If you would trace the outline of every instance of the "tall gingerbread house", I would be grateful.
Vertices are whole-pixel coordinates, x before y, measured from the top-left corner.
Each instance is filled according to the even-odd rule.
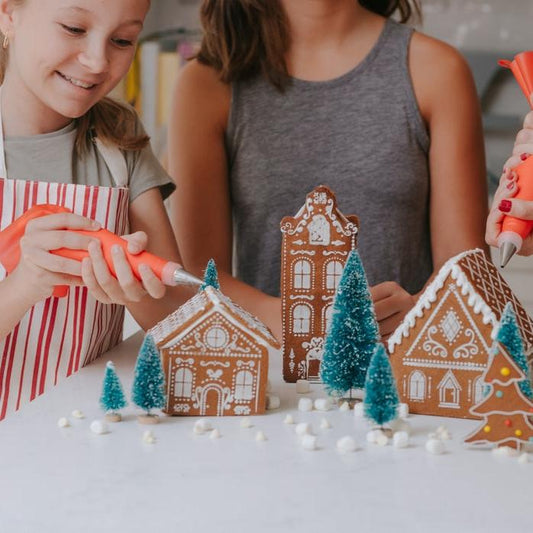
[[[237,305],[215,288],[208,286],[149,331],[160,350],[166,381],[167,403],[163,411],[170,415],[210,416],[262,414],[265,409],[269,357],[278,353],[279,344],[267,328],[254,317]]]
[[[281,221],[282,241],[281,273],[282,324],[283,328],[283,375],[286,382],[294,382],[300,379],[306,379],[312,382],[320,382],[320,364],[322,359],[324,340],[332,314],[334,297],[349,252],[356,247],[356,238],[358,230],[358,220],[356,216],[345,216],[339,211],[334,193],[325,186],[319,186],[307,195],[305,203],[294,217],[286,217]]]
[[[393,369],[402,402],[409,403],[410,412],[424,414],[466,418],[474,418],[469,409],[483,399],[486,389],[482,376],[487,366],[496,329],[506,302],[512,302],[530,366],[533,355],[533,322],[508,285],[481,249],[461,253],[447,262],[391,337],[388,344]]]

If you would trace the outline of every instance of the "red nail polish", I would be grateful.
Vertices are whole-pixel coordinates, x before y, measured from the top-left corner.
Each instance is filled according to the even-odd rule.
[[[520,155],[520,159],[523,161],[524,161],[528,158],[529,154],[525,153],[523,153]]]
[[[512,202],[509,200],[505,199],[501,201],[498,207],[499,210],[505,213],[509,212],[510,211],[512,206]]]
[[[516,182],[512,181],[506,184],[506,188],[509,190],[513,189],[515,185],[515,183]]]
[[[513,174],[512,172],[508,172],[506,176],[506,179],[509,180],[513,179]]]

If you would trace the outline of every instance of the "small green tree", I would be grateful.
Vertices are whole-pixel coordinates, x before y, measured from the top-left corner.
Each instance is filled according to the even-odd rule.
[[[151,335],[147,334],[145,338],[139,352],[135,368],[135,372],[132,393],[132,400],[134,404],[143,409],[149,414],[151,409],[157,408],[161,408],[165,406],[165,380],[160,358],[159,352]]]
[[[503,310],[496,337],[496,341],[504,345],[513,359],[524,374],[525,379],[519,382],[519,386],[523,394],[529,399],[533,399],[533,392],[531,384],[531,372],[524,350],[523,343],[518,326],[515,313],[511,303],[509,301],[505,306]]]
[[[366,416],[380,426],[394,420],[397,416],[397,411],[399,404],[399,399],[396,384],[388,356],[383,345],[378,344],[372,357],[366,377],[365,385],[364,411]]]
[[[204,274],[203,284],[201,286],[200,290],[204,290],[208,285],[218,290],[220,287],[216,265],[214,259],[210,259],[207,264]]]
[[[321,376],[328,392],[335,395],[342,395],[354,388],[360,388],[364,386],[367,369],[376,345],[379,341],[379,329],[365,273],[358,253],[355,249],[349,255],[336,293],[331,324],[326,337],[321,368]]]
[[[108,361],[106,367],[100,400],[100,404],[102,408],[106,413],[109,412],[114,414],[119,410],[125,407],[127,403],[121,383],[116,373],[114,365],[112,361]]]

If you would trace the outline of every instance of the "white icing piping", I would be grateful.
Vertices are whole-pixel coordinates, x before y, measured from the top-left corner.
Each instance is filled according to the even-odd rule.
[[[413,308],[407,314],[402,322],[388,340],[388,348],[390,354],[394,353],[395,347],[401,343],[403,339],[408,337],[418,318],[422,318],[425,310],[428,310],[437,298],[437,293],[443,286],[447,278],[450,274],[455,281],[463,296],[468,296],[468,305],[473,308],[474,313],[482,315],[482,320],[484,324],[492,324],[493,328],[490,338],[494,339],[496,334],[495,328],[497,324],[496,316],[478,293],[474,289],[461,269],[457,264],[460,260],[469,255],[482,252],[481,248],[463,252],[449,259],[441,268],[435,278],[422,294]]]

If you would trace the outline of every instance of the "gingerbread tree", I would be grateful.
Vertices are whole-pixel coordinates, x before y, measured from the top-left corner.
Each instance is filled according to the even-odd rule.
[[[330,394],[341,395],[354,388],[363,388],[369,363],[379,341],[379,329],[365,273],[358,252],[355,250],[350,252],[339,285],[335,298],[331,325],[326,338],[321,371],[322,380]]]
[[[483,417],[483,422],[480,427],[465,439],[465,443],[472,443],[481,444],[492,443],[501,446],[507,446],[517,449],[526,442],[533,442],[533,426],[528,419],[533,413],[533,402],[529,400],[522,390],[523,382],[528,379],[519,362],[524,355],[522,346],[517,344],[515,336],[511,334],[515,325],[514,314],[507,312],[502,319],[493,351],[487,368],[483,376],[484,382],[490,385],[490,390],[487,396],[480,402],[471,408],[471,413]],[[521,353],[513,354],[518,347]],[[510,346],[505,345],[508,341]]]

